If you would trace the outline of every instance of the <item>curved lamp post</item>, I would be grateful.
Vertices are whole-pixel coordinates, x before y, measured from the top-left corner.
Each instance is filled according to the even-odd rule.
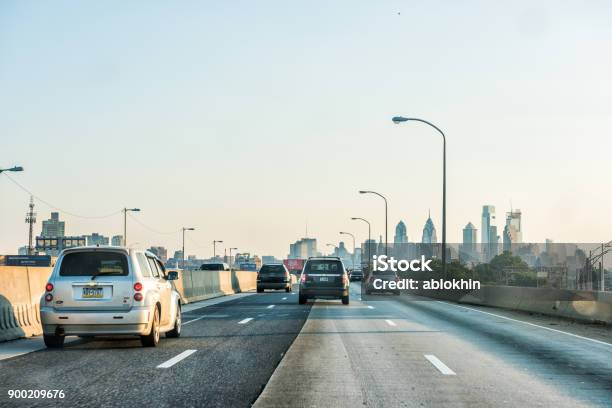
[[[381,194],[377,192],[373,191],[368,191],[360,190],[359,193],[362,194],[374,194],[384,199],[385,205],[385,255],[388,256],[388,205],[387,198]]]
[[[339,234],[342,234],[351,236],[353,241],[353,246],[352,263],[352,267],[354,271],[355,267],[355,237],[352,233],[346,232],[339,232]]]
[[[396,116],[391,120],[397,124],[409,121],[415,121],[427,124],[428,125],[438,131],[442,137],[443,141],[443,181],[442,186],[443,190],[442,209],[442,255],[443,271],[445,275],[447,269],[446,260],[446,137],[442,130],[433,124],[425,120],[417,118],[408,118],[400,116]]]

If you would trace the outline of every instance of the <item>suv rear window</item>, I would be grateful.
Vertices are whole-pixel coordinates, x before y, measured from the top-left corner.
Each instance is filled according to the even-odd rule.
[[[319,274],[339,274],[343,272],[342,264],[338,261],[328,260],[313,260],[306,263],[304,272],[308,273]]]
[[[69,253],[64,256],[60,267],[59,276],[88,276],[101,275],[110,276],[127,276],[129,271],[127,258],[124,254],[116,252],[94,252],[81,252]]]
[[[285,270],[283,266],[281,265],[265,265],[260,269],[260,274],[267,275],[285,275]]]

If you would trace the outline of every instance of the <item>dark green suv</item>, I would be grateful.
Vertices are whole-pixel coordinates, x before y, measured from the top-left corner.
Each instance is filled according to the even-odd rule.
[[[307,260],[300,278],[299,295],[299,303],[304,304],[310,298],[334,298],[341,299],[343,304],[349,305],[349,281],[347,273],[341,260],[337,257],[312,257]]]

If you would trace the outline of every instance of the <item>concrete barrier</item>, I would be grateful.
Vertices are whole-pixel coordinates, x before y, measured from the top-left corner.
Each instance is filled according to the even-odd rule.
[[[39,305],[40,299],[44,292],[45,286],[52,271],[52,267],[22,267],[0,266],[0,342],[24,337],[28,337],[42,334]],[[184,303],[192,302],[230,294],[248,291],[256,289],[256,272],[246,271],[187,271],[179,271],[179,279],[172,282],[181,296]]]
[[[42,329],[40,320],[39,301],[44,292],[44,288],[52,269],[48,267],[22,267],[0,266],[0,342],[13,339],[42,334]]]
[[[537,313],[546,315],[564,317],[587,322],[600,322],[612,325],[612,292],[578,291],[544,288],[501,286],[484,286],[480,289],[453,299],[436,292],[432,297],[456,301],[460,303],[480,305]]]

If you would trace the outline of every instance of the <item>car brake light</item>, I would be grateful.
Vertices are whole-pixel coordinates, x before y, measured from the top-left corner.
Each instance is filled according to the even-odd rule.
[[[47,292],[49,292],[53,291],[54,287],[55,286],[51,283],[47,283],[45,288]]]
[[[300,282],[302,283],[306,282],[306,279],[307,277],[305,273],[303,273],[300,278]]]
[[[342,278],[343,285],[346,285],[347,283],[347,276],[348,275],[344,274],[343,273]]]
[[[134,290],[137,291],[141,291],[143,287],[143,285],[139,282],[138,282],[134,284]]]
[[[47,293],[45,296],[45,301],[47,302],[51,302],[53,299],[53,295],[51,293]]]
[[[135,293],[134,296],[134,300],[137,301],[142,301],[143,299],[143,295],[140,293]]]

